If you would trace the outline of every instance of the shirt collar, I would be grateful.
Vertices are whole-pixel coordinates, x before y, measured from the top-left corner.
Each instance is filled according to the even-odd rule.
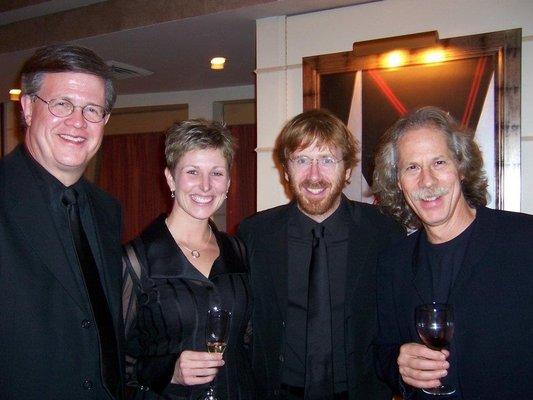
[[[162,214],[140,235],[145,245],[148,267],[149,276],[153,278],[181,278],[189,280],[198,280],[207,283],[211,283],[210,279],[218,275],[236,273],[242,273],[247,272],[241,268],[241,262],[230,253],[230,248],[231,244],[226,243],[224,236],[219,233],[212,224],[213,232],[218,244],[220,252],[220,256],[215,260],[210,274],[210,278],[207,278],[191,265],[181,250],[180,250],[165,223],[166,215]]]
[[[22,153],[27,162],[27,164],[39,185],[43,190],[44,194],[51,204],[56,204],[61,198],[63,192],[66,188],[66,186],[41,165],[30,153],[26,146],[22,146]],[[83,183],[83,178],[81,178],[71,186],[78,192],[80,201],[85,200],[85,193]]]
[[[349,222],[351,217],[348,204],[348,200],[342,195],[341,201],[338,207],[330,216],[320,223],[317,222],[305,214],[298,208],[297,204],[295,204],[291,218],[292,223],[299,231],[301,238],[312,238],[312,231],[315,226],[321,224],[325,227],[325,237],[334,240],[344,240],[348,238],[349,232]]]
[[[330,238],[335,241],[340,240],[344,240],[348,238],[349,232],[350,222],[351,216],[347,199],[343,195],[339,206],[332,215],[322,222],[325,228],[325,232],[326,238]]]
[[[66,187],[55,177],[46,170],[30,153],[26,146],[22,146],[23,151],[22,152],[29,168],[36,179],[36,181],[41,188],[46,199],[48,199],[51,205],[57,203],[61,197],[62,193]]]

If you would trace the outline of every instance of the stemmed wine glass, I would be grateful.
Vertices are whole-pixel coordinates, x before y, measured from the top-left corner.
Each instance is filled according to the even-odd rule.
[[[229,334],[229,330],[231,317],[231,312],[216,306],[209,309],[207,314],[206,329],[206,339],[207,351],[211,353],[224,353],[226,347]],[[218,400],[214,384],[216,378],[211,383],[209,388],[198,400]]]
[[[423,343],[433,350],[441,350],[450,344],[454,331],[454,319],[453,306],[448,304],[438,303],[433,303],[429,304],[424,304],[416,307],[415,313],[416,329]],[[445,384],[431,389],[422,389],[425,393],[435,395],[449,395],[454,393],[456,389],[448,385]]]

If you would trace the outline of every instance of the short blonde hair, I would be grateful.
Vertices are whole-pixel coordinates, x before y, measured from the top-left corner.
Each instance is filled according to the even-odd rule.
[[[165,149],[165,155],[167,167],[172,173],[181,158],[186,153],[192,150],[211,149],[221,150],[227,163],[228,169],[230,169],[232,165],[236,146],[236,142],[228,128],[224,124],[214,121],[210,121],[203,119],[192,119],[173,124],[166,132]]]

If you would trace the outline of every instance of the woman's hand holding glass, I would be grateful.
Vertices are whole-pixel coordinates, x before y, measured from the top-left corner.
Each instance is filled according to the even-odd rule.
[[[221,353],[215,353],[192,351],[187,350],[182,352],[175,364],[173,377],[171,383],[176,384],[189,386],[190,385],[199,385],[211,382],[215,377],[220,367],[224,365],[224,361]]]

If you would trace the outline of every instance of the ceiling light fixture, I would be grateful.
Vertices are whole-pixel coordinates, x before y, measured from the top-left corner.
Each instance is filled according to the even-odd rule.
[[[222,57],[215,57],[210,60],[211,65],[211,69],[215,70],[219,70],[224,69],[224,65],[226,60],[226,58]]]
[[[21,89],[11,89],[9,90],[10,100],[13,101],[19,101],[20,99]]]

